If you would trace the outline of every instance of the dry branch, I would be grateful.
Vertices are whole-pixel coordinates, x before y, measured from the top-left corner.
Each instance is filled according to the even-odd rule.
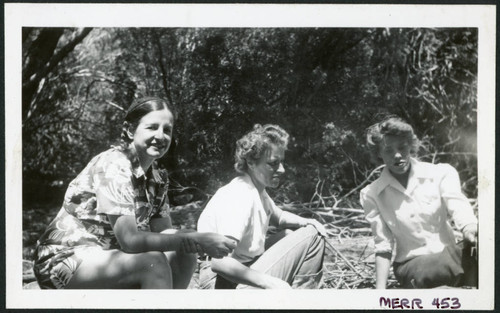
[[[327,246],[340,256],[352,270],[362,278],[365,279],[365,278],[349,261],[342,253],[338,250],[327,240],[326,239]]]

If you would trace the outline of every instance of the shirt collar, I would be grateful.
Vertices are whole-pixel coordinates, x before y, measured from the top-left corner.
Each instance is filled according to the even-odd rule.
[[[125,154],[131,163],[132,167],[132,173],[134,177],[139,178],[143,176],[146,177],[146,174],[140,164],[137,152],[133,145],[129,145],[129,146],[125,148],[121,147],[116,147],[119,149]],[[157,164],[156,159],[152,164],[148,172],[152,174],[150,175],[154,180],[157,184],[165,183],[165,179],[163,179]]]
[[[418,160],[414,158],[410,158],[411,167],[409,176],[408,181],[408,185],[406,189],[408,190],[412,189],[412,182],[417,178],[428,178],[432,177],[432,173],[424,167],[422,165]],[[378,183],[376,192],[378,194],[383,191],[386,187],[391,186],[399,190],[404,193],[405,190],[393,175],[392,175],[387,167],[384,167],[379,179],[379,183]]]

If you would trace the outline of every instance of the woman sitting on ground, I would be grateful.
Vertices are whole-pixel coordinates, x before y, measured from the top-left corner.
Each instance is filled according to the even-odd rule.
[[[219,189],[207,205],[198,220],[198,231],[215,232],[235,240],[237,244],[233,252],[224,258],[207,260],[202,263],[200,274],[200,286],[205,289],[212,288],[220,289],[261,288],[265,289],[316,288],[321,280],[324,249],[324,237],[326,232],[322,224],[313,219],[307,219],[279,209],[266,192],[267,187],[277,187],[284,172],[283,164],[285,151],[288,143],[288,134],[277,125],[255,125],[254,129],[237,141],[235,168],[239,175],[228,184]],[[298,229],[288,234],[284,230],[266,240],[266,234],[270,223],[284,229],[291,228]]]
[[[373,161],[386,164],[379,178],[361,191],[361,203],[365,211],[366,219],[370,222],[375,241],[376,263],[376,288],[386,288],[392,256],[395,252],[393,267],[395,276],[402,288],[431,288],[445,285],[450,286],[475,285],[474,260],[471,256],[470,246],[476,244],[477,228],[477,220],[468,200],[461,191],[459,176],[456,170],[448,164],[433,164],[419,161],[411,156],[418,152],[419,141],[411,126],[399,118],[391,117],[369,127],[367,133],[367,142]],[[462,247],[456,244],[454,233],[447,219],[448,215],[452,217],[457,228],[462,232],[465,245]],[[472,281],[465,278],[472,277]]]
[[[177,231],[173,229],[169,214],[169,205],[167,196],[168,180],[166,171],[158,169],[155,161],[165,155],[170,146],[174,123],[174,116],[171,109],[164,99],[150,97],[137,100],[128,110],[123,127],[121,146],[112,148],[94,157],[77,177],[69,184],[62,208],[39,240],[35,252],[34,271],[41,289],[69,288],[97,288],[101,289],[118,288],[187,288],[197,263],[195,253],[205,253],[214,258],[226,256],[234,247],[234,243],[224,236],[212,233],[203,234],[192,231]]]

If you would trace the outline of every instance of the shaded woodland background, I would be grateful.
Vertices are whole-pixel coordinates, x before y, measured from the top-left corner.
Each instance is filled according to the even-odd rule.
[[[179,209],[172,212],[179,227],[193,227],[204,204],[217,189],[236,175],[233,169],[234,142],[257,123],[275,123],[286,129],[293,138],[286,156],[286,180],[272,194],[276,202],[288,210],[317,218],[327,225],[334,236],[370,235],[358,199],[360,189],[377,177],[376,166],[370,163],[364,137],[365,129],[386,114],[397,114],[412,124],[423,143],[419,156],[424,161],[450,163],[459,171],[463,190],[474,205],[477,197],[477,29],[465,28],[437,29],[326,28],[23,28],[22,37],[23,230],[24,258],[29,259],[38,236],[59,210],[67,184],[79,173],[91,158],[118,140],[125,111],[137,96],[153,95],[168,98],[174,105],[178,115],[175,127],[175,143],[160,165],[169,169],[171,180],[171,203]]]

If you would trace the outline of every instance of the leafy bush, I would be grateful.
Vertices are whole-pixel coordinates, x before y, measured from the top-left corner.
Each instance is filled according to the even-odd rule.
[[[156,95],[171,99],[178,114],[175,129],[175,144],[161,163],[170,170],[173,183],[172,201],[175,205],[179,195],[190,194],[189,201],[204,200],[234,176],[233,159],[235,141],[256,124],[276,123],[288,130],[292,137],[286,161],[287,179],[273,194],[279,203],[306,202],[320,196],[335,204],[335,199],[345,201],[337,205],[357,206],[357,194],[349,192],[363,183],[374,167],[369,161],[364,140],[364,130],[384,114],[396,114],[408,120],[424,143],[422,154],[424,160],[451,163],[459,170],[465,191],[469,197],[477,197],[476,113],[477,103],[477,29],[348,29],[248,28],[228,29],[206,28],[163,28],[23,29],[23,170],[25,183],[43,185],[62,181],[63,187],[82,169],[92,156],[105,149],[118,138],[124,112],[137,96]],[[31,193],[23,193],[24,200],[37,198]]]

